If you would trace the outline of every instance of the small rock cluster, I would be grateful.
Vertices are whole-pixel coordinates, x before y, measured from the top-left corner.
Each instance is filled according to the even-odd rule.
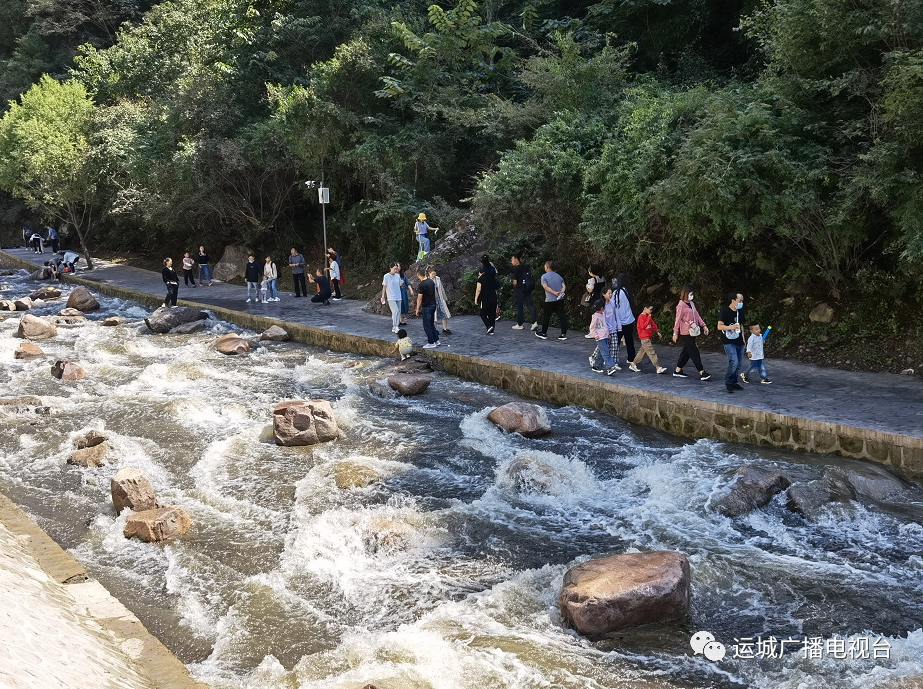
[[[110,483],[111,499],[118,515],[127,507],[134,512],[127,518],[123,533],[126,538],[136,537],[145,542],[156,542],[163,541],[186,532],[191,526],[189,515],[181,508],[175,505],[163,506],[158,503],[153,487],[141,471],[135,468],[124,468],[115,474]]]

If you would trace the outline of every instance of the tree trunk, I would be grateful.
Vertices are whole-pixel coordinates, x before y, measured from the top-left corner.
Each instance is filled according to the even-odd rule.
[[[89,222],[91,215],[85,205],[83,208],[83,212],[78,214],[77,210],[75,205],[67,205],[67,211],[69,216],[68,220],[74,227],[79,239],[81,250],[87,264],[87,270],[93,270],[94,268],[91,256],[86,244],[86,234],[82,229],[82,225],[85,219]]]

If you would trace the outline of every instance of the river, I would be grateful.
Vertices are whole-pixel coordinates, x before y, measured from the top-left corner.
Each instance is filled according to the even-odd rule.
[[[142,320],[149,310],[133,302],[99,297],[102,308],[81,325],[60,325],[56,339],[40,342],[47,359],[14,362],[16,315],[0,323],[2,396],[39,395],[52,413],[40,416],[0,406],[0,487],[146,624],[189,668],[194,677],[217,688],[358,689],[370,681],[385,689],[760,687],[771,689],[872,687],[923,672],[923,501],[917,488],[900,507],[849,502],[831,507],[813,523],[787,510],[782,496],[749,515],[730,520],[705,507],[743,463],[779,470],[796,481],[853,460],[704,441],[688,442],[587,409],[545,405],[555,433],[536,441],[504,434],[485,419],[488,410],[516,396],[439,373],[419,398],[382,399],[369,393],[368,382],[381,378],[380,361],[289,343],[265,343],[248,356],[226,358],[210,347],[216,336],[239,329],[212,319],[206,332],[185,336],[151,336]],[[686,553],[694,573],[690,618],[589,640],[562,626],[555,601],[567,567],[598,554],[664,549]],[[191,515],[193,527],[185,536],[159,546],[126,539],[110,504],[109,479],[120,467],[141,468],[165,503],[177,503]],[[274,403],[293,398],[331,400],[342,432],[337,441],[312,448],[277,448],[266,433]],[[889,657],[840,659],[833,650],[813,659],[792,645],[782,658],[732,658],[735,638],[876,640]],[[88,470],[66,464],[74,434],[90,427],[110,436],[109,465]],[[372,468],[383,480],[363,488],[337,489],[333,468],[344,461]],[[729,649],[724,661],[713,662],[693,653],[688,640],[698,630],[708,630]],[[74,359],[88,372],[83,381],[62,384],[48,372],[54,359]],[[22,272],[4,278],[3,298],[25,295],[34,287]],[[534,471],[510,472],[511,461],[529,455]],[[55,314],[64,300],[37,306],[35,315]],[[121,326],[101,327],[102,317],[120,315]]]

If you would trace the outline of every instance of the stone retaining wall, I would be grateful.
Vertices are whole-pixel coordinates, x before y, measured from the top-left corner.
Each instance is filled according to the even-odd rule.
[[[708,438],[809,452],[830,453],[888,464],[908,478],[923,480],[923,438],[919,438],[710,402],[615,384],[604,379],[589,379],[435,350],[427,354],[449,373],[463,379],[497,387],[559,405],[574,404],[616,415],[632,423],[650,426],[688,439]],[[295,341],[337,351],[384,357],[393,353],[393,342],[282,321],[272,318],[180,300],[182,305],[211,310],[218,318],[257,332],[274,325],[285,328]],[[113,297],[132,299],[155,307],[163,303],[160,297],[105,283],[96,283],[74,276],[65,279]],[[16,267],[35,268],[31,264],[0,252],[0,260],[9,259]]]

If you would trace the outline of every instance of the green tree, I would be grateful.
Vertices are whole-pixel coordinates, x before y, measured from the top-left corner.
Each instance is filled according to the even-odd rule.
[[[89,268],[93,267],[87,243],[92,231],[95,211],[96,173],[87,163],[94,105],[84,87],[75,81],[58,82],[46,75],[21,96],[19,103],[13,103],[0,121],[0,187],[25,201],[30,208],[72,226],[76,231]]]

